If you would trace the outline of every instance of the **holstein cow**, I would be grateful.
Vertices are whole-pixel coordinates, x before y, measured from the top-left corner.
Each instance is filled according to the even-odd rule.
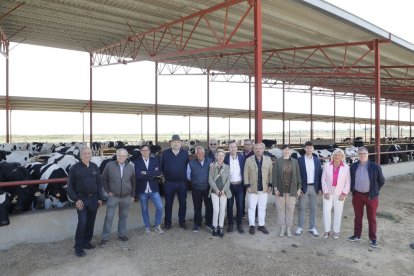
[[[47,209],[54,207],[63,207],[67,204],[68,200],[67,195],[66,183],[43,183],[39,185],[39,192],[35,194],[36,196],[36,205],[38,210],[43,203],[44,208]],[[32,180],[38,179],[43,180],[54,179],[59,178],[63,178],[67,177],[67,172],[63,168],[56,164],[52,163],[48,164],[44,164],[37,162],[31,164],[27,166],[27,170],[28,170]]]
[[[408,160],[414,160],[414,144],[407,144],[406,146],[406,150],[409,151],[407,150],[412,150],[411,152],[407,152],[407,161]]]
[[[30,144],[30,150],[34,155],[45,154],[50,154],[52,153],[55,146],[55,145],[51,143],[34,142]]]
[[[381,157],[381,164],[386,164],[397,163],[402,161],[402,154],[397,152],[402,150],[401,149],[400,145],[396,144],[392,144],[394,145],[390,145],[387,149],[387,152],[396,152],[394,153],[386,154],[382,154]]]
[[[348,164],[351,164],[358,161],[358,148],[356,147],[348,147],[344,149],[346,160]]]
[[[69,173],[70,167],[80,161],[71,155],[67,155],[58,153],[54,153],[48,158],[47,163],[53,163],[58,165],[64,169],[67,173]]]
[[[8,207],[7,212],[19,213],[25,211],[27,211],[31,209],[34,196],[33,187],[30,185],[20,185],[22,186],[17,186],[2,188],[0,188],[0,195],[7,197],[3,202],[4,206],[1,207]],[[20,181],[29,179],[29,175],[26,169],[18,163],[9,163],[4,161],[0,163],[0,182]]]
[[[16,162],[23,166],[31,162],[32,162],[33,154],[29,151],[14,151],[12,152],[6,156],[6,161],[10,163]]]

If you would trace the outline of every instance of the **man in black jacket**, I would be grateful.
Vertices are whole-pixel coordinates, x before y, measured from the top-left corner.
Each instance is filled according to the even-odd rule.
[[[100,174],[98,166],[90,161],[92,154],[90,148],[85,147],[81,149],[81,161],[71,167],[67,182],[68,196],[75,204],[78,215],[78,222],[75,239],[75,253],[79,258],[87,255],[83,249],[91,249],[96,247],[90,243],[92,238],[97,210],[102,203],[102,190],[100,178]]]

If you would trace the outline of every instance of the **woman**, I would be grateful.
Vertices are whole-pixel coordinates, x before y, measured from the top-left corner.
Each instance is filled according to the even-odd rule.
[[[226,164],[224,164],[225,152],[220,149],[216,151],[215,158],[215,162],[210,166],[209,175],[210,195],[212,200],[213,208],[213,220],[212,224],[214,228],[213,232],[213,236],[218,236],[223,237],[224,235],[223,230],[227,199],[232,197],[230,189],[230,167]]]
[[[333,239],[338,239],[340,230],[342,213],[345,199],[350,190],[350,172],[349,167],[345,162],[345,155],[342,149],[337,149],[332,153],[331,162],[325,164],[324,167],[321,180],[323,195],[323,217],[325,232],[324,237],[325,239],[330,236],[331,222],[331,215],[332,207],[334,208],[333,235]]]
[[[295,159],[291,158],[291,150],[289,145],[283,145],[283,157],[277,159],[273,167],[272,177],[274,184],[278,217],[278,223],[280,226],[280,236],[283,237],[286,231],[288,237],[292,237],[291,230],[295,205],[297,197],[301,195],[301,183],[302,183],[298,161]]]

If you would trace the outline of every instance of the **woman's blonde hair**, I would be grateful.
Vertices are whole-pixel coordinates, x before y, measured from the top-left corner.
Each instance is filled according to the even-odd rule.
[[[332,162],[334,159],[335,155],[339,154],[340,152],[343,156],[343,160],[341,161],[345,162],[346,158],[345,160],[345,154],[343,150],[339,148],[337,148],[337,150],[336,148],[332,154],[331,159]]]
[[[225,156],[225,151],[222,149],[218,149],[215,154],[216,159],[219,153],[223,153]]]

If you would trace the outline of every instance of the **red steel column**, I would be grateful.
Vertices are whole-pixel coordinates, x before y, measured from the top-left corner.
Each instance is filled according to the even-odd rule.
[[[282,116],[282,121],[283,125],[282,134],[282,143],[284,146],[285,142],[285,82],[283,82],[283,86],[282,103],[283,104],[282,109],[283,107]]]
[[[210,137],[210,81],[209,83],[210,70],[207,70],[207,143],[209,143]]]
[[[356,135],[355,136],[356,129],[355,131],[356,119],[356,97],[354,92],[353,97],[353,141],[355,141],[355,137]]]
[[[310,90],[310,139],[312,142],[313,138],[313,87],[311,87]]]
[[[387,137],[387,101],[385,101],[385,137]]]
[[[5,49],[6,55],[6,143],[9,143],[10,141],[10,128],[9,124],[10,120],[9,118],[10,108],[9,89],[9,42],[7,42],[6,45]]]
[[[376,163],[380,165],[380,103],[381,91],[381,87],[380,80],[381,82],[380,71],[380,50],[379,46],[378,39],[374,39],[375,59],[375,71],[374,75],[375,83],[375,141]]]
[[[189,114],[188,118],[188,122],[189,132],[189,138],[188,138],[190,142],[191,138],[191,117]]]
[[[373,135],[372,134],[372,128],[373,130],[372,123],[372,97],[370,97],[370,139],[369,144],[373,143],[372,142]]]
[[[398,122],[397,120],[398,129],[397,133],[398,133],[397,137],[399,140],[400,136],[400,102],[398,102]]]
[[[336,142],[336,91],[334,91],[334,107],[333,105],[334,110],[332,111],[334,111],[333,122],[333,139],[335,144]]]
[[[251,76],[249,76],[249,140],[251,140],[251,119],[252,116],[251,112],[252,114],[251,105]]]
[[[255,142],[261,142],[263,137],[262,112],[262,23],[261,4],[261,0],[254,0],[254,32],[255,50],[254,48],[255,64],[254,66],[255,70],[255,106]]]
[[[93,139],[93,123],[92,116],[93,118],[92,107],[92,101],[93,81],[92,68],[93,70],[93,55],[94,54],[90,53],[90,93],[89,104],[90,122],[90,140],[89,138],[90,145],[88,146],[92,147]]]
[[[158,62],[155,62],[155,104],[154,108],[155,118],[155,144],[158,144]]]
[[[412,125],[411,112],[412,106],[410,102],[409,106],[410,110],[410,133],[409,137],[410,135],[409,142],[410,143],[411,143],[412,131]]]

